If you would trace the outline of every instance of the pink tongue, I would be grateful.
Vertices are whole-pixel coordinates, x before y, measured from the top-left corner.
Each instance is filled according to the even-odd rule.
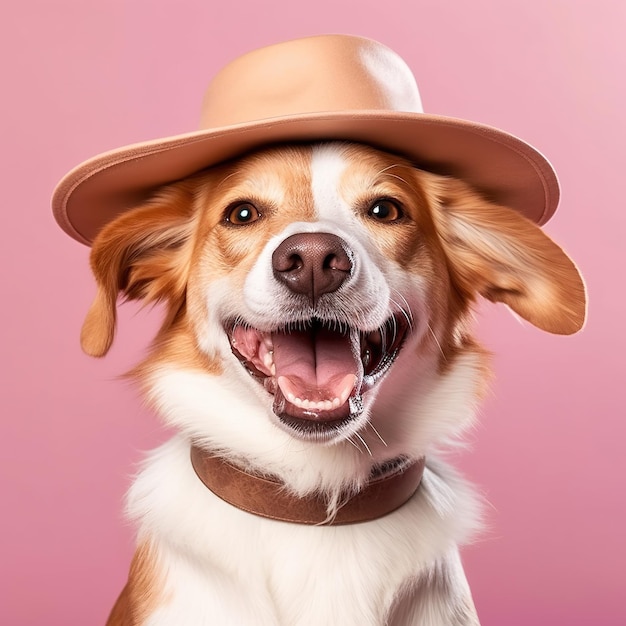
[[[324,328],[314,330],[296,331],[272,334],[272,338],[277,379],[284,377],[288,379],[294,394],[299,398],[314,401],[332,400],[341,394],[342,383],[349,374],[356,376],[358,386],[362,376],[360,358],[358,358],[358,347],[354,351],[350,336],[334,332]]]

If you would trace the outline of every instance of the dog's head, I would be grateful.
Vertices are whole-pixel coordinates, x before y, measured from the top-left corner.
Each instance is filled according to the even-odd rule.
[[[467,327],[472,304],[478,296],[505,303],[522,318],[549,332],[567,334],[581,329],[585,314],[585,289],[575,265],[536,225],[508,208],[490,202],[459,180],[418,170],[406,160],[362,145],[334,143],[270,148],[211,169],[161,189],[148,203],[127,212],[105,227],[93,244],[92,264],[99,290],[83,327],[82,344],[86,352],[99,357],[107,352],[114,337],[117,299],[120,293],[131,299],[166,302],[167,315],[150,357],[138,370],[156,403],[169,406],[170,419],[198,436],[211,437],[201,418],[171,417],[178,402],[180,415],[190,414],[184,397],[191,379],[211,390],[203,409],[205,413],[236,411],[247,416],[226,415],[220,424],[257,420],[285,436],[313,444],[345,442],[371,424],[382,430],[392,414],[414,409],[463,359],[474,358],[474,371],[482,367]],[[163,391],[165,372],[178,377],[179,392]],[[472,393],[476,393],[483,376],[472,376]],[[174,403],[167,394],[181,395]]]

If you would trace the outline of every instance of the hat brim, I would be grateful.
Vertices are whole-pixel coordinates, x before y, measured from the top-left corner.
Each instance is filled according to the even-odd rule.
[[[199,131],[132,145],[98,155],[75,168],[60,181],[53,194],[52,205],[54,216],[64,231],[79,242],[89,245],[103,226],[121,213],[143,202],[159,187],[263,146],[279,143],[339,140],[364,143],[407,157],[418,167],[431,171],[458,177],[471,184],[488,198],[518,211],[534,222],[544,224],[555,212],[559,198],[558,180],[552,166],[540,152],[519,138],[492,127],[455,118],[415,113],[385,112],[379,110],[303,114]]]

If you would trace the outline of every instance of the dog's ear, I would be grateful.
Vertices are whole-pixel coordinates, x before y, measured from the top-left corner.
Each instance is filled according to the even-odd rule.
[[[184,300],[191,253],[191,234],[193,230],[193,186],[189,183],[177,183],[163,189],[152,199],[145,204],[124,213],[104,227],[94,240],[90,258],[90,262],[97,284],[97,293],[84,322],[81,334],[81,346],[86,353],[92,356],[103,356],[108,352],[114,337],[116,325],[116,306],[119,295],[149,303],[168,299],[173,304]]]
[[[520,316],[539,328],[555,334],[573,334],[583,327],[586,314],[586,294],[583,280],[574,263],[537,225],[513,210],[488,202],[460,181],[428,174],[425,178],[429,194],[436,204],[434,215],[437,228],[450,265],[450,271],[458,288],[470,299],[477,293],[492,301],[505,303]]]

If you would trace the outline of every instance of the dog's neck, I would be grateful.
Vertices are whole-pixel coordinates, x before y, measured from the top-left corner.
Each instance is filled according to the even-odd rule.
[[[399,508],[411,498],[420,486],[425,464],[423,457],[414,462],[398,459],[378,467],[363,488],[354,495],[349,495],[341,503],[335,515],[329,516],[327,499],[318,494],[299,497],[288,492],[282,483],[274,479],[249,473],[229,463],[222,458],[193,445],[191,449],[191,461],[196,474],[205,486],[224,501],[244,511],[267,518],[294,523],[313,525],[340,525],[370,521],[384,516]]]

